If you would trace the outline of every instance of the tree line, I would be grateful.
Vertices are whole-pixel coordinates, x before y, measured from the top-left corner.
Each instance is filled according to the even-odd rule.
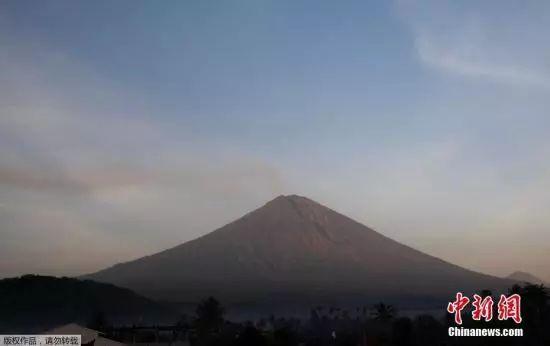
[[[225,309],[220,302],[212,296],[200,301],[193,316],[182,316],[174,328],[179,333],[174,333],[172,340],[185,339],[193,346],[344,346],[378,346],[482,345],[530,345],[537,346],[550,345],[550,318],[549,291],[542,285],[525,284],[515,285],[509,290],[510,294],[519,293],[522,298],[522,312],[523,320],[519,326],[512,321],[501,321],[495,318],[490,321],[476,321],[470,318],[464,318],[463,328],[524,328],[524,337],[448,337],[448,327],[455,326],[453,315],[448,314],[443,318],[437,318],[431,315],[424,314],[413,317],[401,316],[395,306],[381,302],[372,306],[361,306],[352,311],[335,307],[316,307],[311,309],[309,319],[288,318],[271,316],[260,320],[236,323],[225,319]],[[491,291],[485,290],[478,293],[484,297],[493,295]]]

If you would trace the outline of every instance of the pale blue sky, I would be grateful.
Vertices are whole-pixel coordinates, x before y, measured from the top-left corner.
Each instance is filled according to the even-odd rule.
[[[550,217],[547,212],[550,201],[550,48],[550,4],[545,1],[459,1],[338,1],[247,1],[93,1],[3,1],[0,5],[0,241],[0,277],[30,272],[75,275],[164,249],[212,230],[281,194],[303,194],[354,218],[399,241],[463,266],[497,275],[523,269],[550,280]]]

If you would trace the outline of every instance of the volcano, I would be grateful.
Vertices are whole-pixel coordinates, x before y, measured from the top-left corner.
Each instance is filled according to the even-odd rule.
[[[512,285],[512,281],[474,272],[426,254],[388,238],[372,229],[305,197],[293,195],[278,197],[244,216],[206,235],[153,255],[117,265],[87,276],[87,278],[128,288],[146,296],[163,300],[185,302],[195,302],[211,294],[226,304],[300,304],[308,307],[314,304],[352,304],[382,300],[435,301],[449,301],[457,291],[471,292],[483,289],[502,290]]]

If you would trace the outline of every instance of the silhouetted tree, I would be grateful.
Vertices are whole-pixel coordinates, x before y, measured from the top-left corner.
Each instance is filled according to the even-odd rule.
[[[87,325],[88,328],[104,332],[108,327],[108,322],[103,311],[100,310],[95,312],[94,313],[90,321]]]
[[[276,329],[273,334],[274,340],[274,346],[293,346],[298,345],[298,337],[296,332],[289,326],[285,326]]]
[[[479,295],[483,298],[490,296],[492,296],[492,291],[488,289],[483,289],[480,293]]]
[[[266,345],[267,341],[260,331],[251,324],[248,324],[244,329],[238,336],[235,343],[236,346],[259,346]]]
[[[549,295],[546,288],[541,283],[540,285],[534,284],[527,284],[521,289],[522,305],[522,314],[527,331],[531,339],[541,342],[545,337],[545,333],[548,334],[548,327],[549,322],[548,317],[549,308],[548,303],[549,299]]]
[[[194,323],[199,339],[202,339],[219,333],[224,321],[224,315],[225,311],[221,304],[213,297],[210,297],[200,302],[196,309],[196,318]]]
[[[413,324],[414,326],[415,335],[414,337],[417,345],[438,345],[442,344],[440,340],[447,336],[445,327],[437,320],[431,315],[424,314],[416,317]],[[446,325],[449,326],[448,322]]]
[[[520,285],[518,284],[514,284],[508,291],[510,295],[515,294],[520,294],[522,293],[522,289]]]
[[[175,325],[177,330],[175,331],[174,332],[174,340],[178,340],[185,337],[187,335],[188,335],[191,323],[190,324],[189,318],[186,314],[182,314],[177,321]]]
[[[412,341],[413,327],[412,321],[407,317],[401,317],[394,321],[392,328],[392,334],[393,344],[397,346],[407,346],[412,345]]]
[[[395,310],[393,306],[382,303],[379,303],[373,306],[374,310],[373,315],[375,319],[376,320],[385,322],[393,319],[395,315]]]

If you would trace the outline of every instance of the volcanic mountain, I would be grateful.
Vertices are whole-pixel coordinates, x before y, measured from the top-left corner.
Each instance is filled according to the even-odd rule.
[[[213,295],[226,304],[297,304],[352,304],[386,299],[394,301],[398,298],[421,301],[452,298],[457,291],[470,292],[485,289],[501,290],[512,285],[511,281],[482,274],[459,267],[399,243],[353,220],[307,198],[293,195],[280,196],[237,220],[201,237],[156,254],[120,264],[87,276],[91,279],[129,288],[144,295],[158,299],[185,302],[195,302],[208,295]]]

